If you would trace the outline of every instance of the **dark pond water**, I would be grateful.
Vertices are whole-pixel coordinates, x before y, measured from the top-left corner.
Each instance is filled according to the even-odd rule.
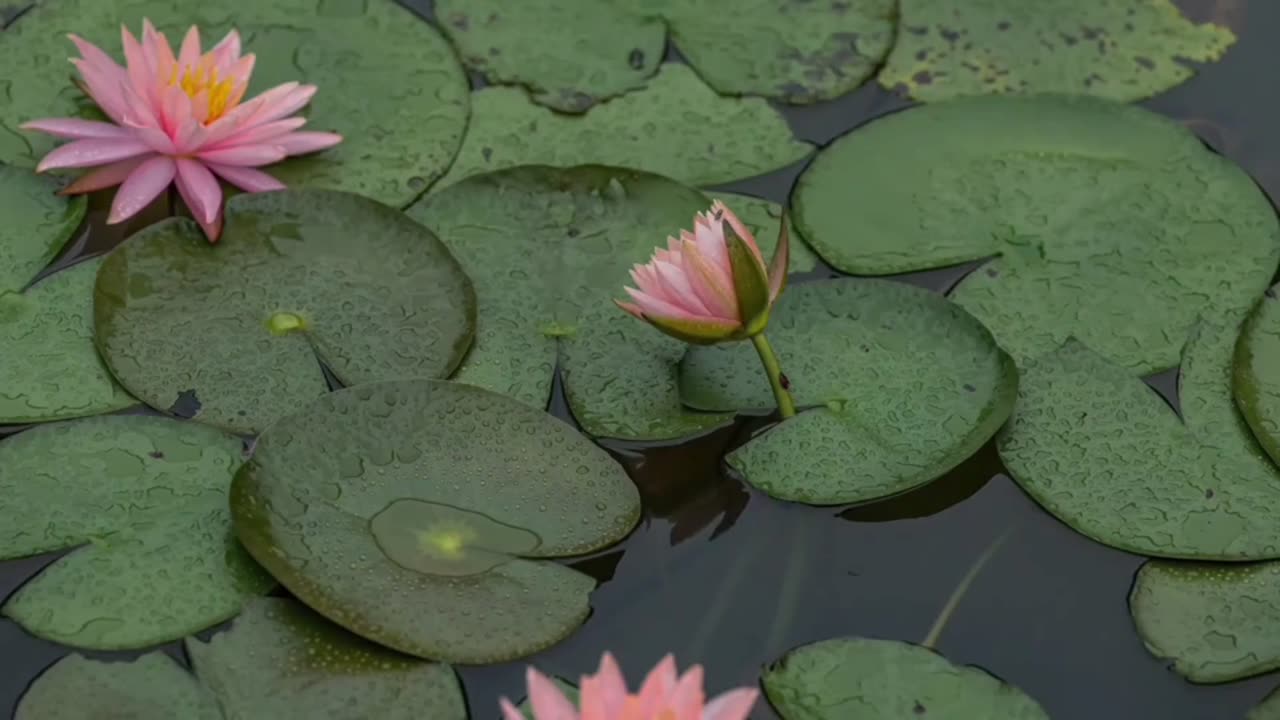
[[[936,646],[953,661],[981,666],[1030,693],[1058,720],[1112,719],[1211,720],[1238,719],[1278,683],[1269,676],[1219,687],[1190,685],[1146,653],[1132,626],[1125,600],[1142,558],[1095,545],[1044,513],[1008,478],[991,446],[934,484],[912,494],[848,510],[815,508],[773,501],[724,474],[719,458],[755,428],[745,424],[681,446],[657,448],[611,447],[630,471],[645,497],[646,517],[622,545],[574,564],[604,581],[593,597],[594,612],[584,627],[563,643],[531,659],[544,671],[574,677],[593,669],[605,648],[617,654],[634,681],[666,652],[674,652],[681,664],[704,663],[710,692],[755,682],[761,667],[799,644],[849,634],[920,642],[972,562],[998,537],[1009,531],[1008,540],[978,576]],[[1187,123],[1210,145],[1243,165],[1275,199],[1280,191],[1280,97],[1273,79],[1280,33],[1280,4],[1272,0],[1186,0],[1180,3],[1192,18],[1229,24],[1241,38],[1224,60],[1146,106]],[[810,108],[783,110],[799,137],[820,143],[907,104],[872,85],[837,101]],[[30,680],[69,649],[30,637],[10,621],[0,620],[0,714],[7,718]],[[523,662],[459,669],[475,719],[496,718],[498,695],[523,696]],[[109,248],[134,229],[168,212],[163,202],[133,226],[103,233],[101,201],[89,228],[63,262]],[[799,166],[725,188],[785,201]],[[0,599],[55,558],[51,555],[0,564]],[[903,280],[944,291],[971,266],[905,276]],[[1176,406],[1175,373],[1166,373],[1150,382]],[[763,702],[752,717],[760,720],[777,717]],[[427,15],[430,2],[411,0],[405,3]],[[562,400],[552,409],[567,419]]]

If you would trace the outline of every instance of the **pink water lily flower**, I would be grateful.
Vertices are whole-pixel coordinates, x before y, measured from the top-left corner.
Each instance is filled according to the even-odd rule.
[[[614,301],[625,311],[686,342],[705,344],[751,337],[764,329],[769,311],[785,285],[788,254],[786,223],[782,223],[782,233],[772,262],[766,266],[763,256],[752,234],[735,214],[719,200],[709,210],[695,216],[693,231],[681,230],[679,239],[668,237],[667,249],[659,248],[647,264],[634,266],[630,275],[636,286],[624,288],[631,298],[630,302]]]
[[[342,141],[341,136],[327,132],[301,132],[305,118],[289,116],[306,106],[318,88],[289,81],[242,103],[254,67],[255,55],[241,55],[241,38],[234,29],[208,53],[202,53],[199,29],[190,27],[176,58],[166,38],[144,19],[141,43],[125,27],[121,27],[126,67],[122,67],[98,47],[73,34],[69,36],[82,56],[71,61],[80,72],[81,86],[112,122],[67,118],[34,120],[21,127],[72,141],[50,152],[38,165],[37,172],[69,168],[95,168],[69,185],[63,194],[81,194],[120,184],[107,223],[120,223],[140,211],[173,183],[212,243],[221,232],[223,196],[218,177],[249,193],[284,189],[281,182],[258,168],[290,156],[324,150]]]
[[[529,700],[535,720],[745,720],[759,695],[755,688],[740,688],[725,693],[705,703],[702,667],[694,666],[678,677],[674,658],[669,654],[649,673],[637,695],[629,694],[622,674],[613,656],[605,652],[597,674],[581,678],[579,704],[577,708],[550,679],[530,667],[527,672]],[[505,720],[525,720],[524,716],[508,699],[502,698],[501,705]]]

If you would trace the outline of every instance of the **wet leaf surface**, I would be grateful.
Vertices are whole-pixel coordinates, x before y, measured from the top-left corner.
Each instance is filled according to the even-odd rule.
[[[1237,39],[1230,29],[1209,23],[1197,24],[1186,19],[1171,0],[1039,0],[1033,4],[1020,0],[970,0],[961,4],[943,0],[901,0],[898,38],[878,79],[884,87],[904,86],[912,98],[929,102],[982,93],[1048,93],[1087,94],[1122,101],[1141,100],[1178,85],[1195,74],[1186,61],[1210,62],[1219,59]]]
[[[94,649],[131,649],[162,643],[207,628],[238,613],[243,600],[268,590],[274,583],[244,553],[232,536],[226,491],[241,460],[241,440],[211,428],[154,417],[112,416],[37,427],[0,443],[0,495],[5,498],[0,526],[0,558],[14,558],[75,547],[10,596],[2,611],[35,635],[70,646]]]
[[[648,173],[597,167],[565,169],[531,167],[478,176],[422,200],[407,212],[432,229],[449,247],[475,284],[479,308],[476,342],[454,379],[500,392],[539,408],[546,407],[557,359],[563,371],[567,398],[576,419],[590,435],[633,439],[668,439],[682,437],[725,424],[728,417],[687,412],[679,402],[674,372],[686,346],[625,315],[611,301],[623,295],[631,265],[647,261],[655,247],[693,222],[694,214],[710,206],[703,193]]]
[[[29,171],[0,164],[0,307],[0,417],[0,425],[68,419],[112,411],[134,404],[134,400],[115,383],[99,358],[92,342],[92,284],[97,262],[85,263],[28,286],[66,244],[85,217],[85,200],[57,197],[58,182],[36,176]]]
[[[93,104],[69,81],[76,71],[65,59],[75,51],[65,34],[75,32],[123,63],[119,26],[124,21],[135,34],[143,17],[151,19],[176,48],[189,25],[198,24],[207,48],[234,26],[242,34],[246,50],[258,56],[248,97],[287,81],[311,82],[321,88],[306,112],[309,129],[339,132],[346,140],[332,150],[272,166],[269,171],[287,183],[356,192],[388,204],[401,206],[411,201],[448,167],[461,142],[468,115],[468,83],[446,40],[433,28],[393,2],[356,2],[349,0],[277,0],[261,3],[212,3],[199,0],[46,0],[14,22],[0,44],[0,67],[5,68],[4,105],[0,109],[0,160],[31,167],[55,145],[51,138],[18,130],[18,124],[37,117],[70,116],[93,111]]]
[[[336,623],[374,641],[411,654],[454,662],[489,663],[513,659],[548,647],[574,631],[587,616],[594,579],[547,559],[585,553],[611,544],[629,533],[640,515],[639,495],[622,468],[568,425],[542,412],[495,393],[459,383],[415,381],[376,384],[334,392],[266,431],[233,485],[232,508],[239,537],[255,558],[298,597]]]
[[[862,502],[902,492],[936,479],[986,443],[1009,415],[1018,381],[1013,364],[972,317],[939,295],[923,289],[889,281],[840,279],[793,285],[782,295],[766,332],[776,350],[798,406],[818,406],[783,422],[729,454],[727,462],[752,484],[777,498],[822,505]],[[690,349],[680,367],[680,396],[688,406],[713,412],[770,408],[775,401],[754,350],[747,342]]]
[[[1235,350],[1233,383],[1235,395],[1241,413],[1251,428],[1256,438],[1273,460],[1280,463],[1280,304],[1277,300],[1277,288],[1272,288],[1261,297],[1246,320]]]
[[[491,84],[518,84],[530,89],[533,101],[563,112],[583,112],[593,104],[642,86],[656,71],[665,53],[666,26],[659,17],[625,12],[621,3],[604,0],[524,0],[514,3],[501,0],[435,0],[435,14],[466,67],[480,71]]]
[[[1185,425],[1158,394],[1131,373],[1075,341],[1023,368],[1016,410],[1000,437],[1000,455],[1013,477],[1043,507],[1076,530],[1104,544],[1138,554],[1196,560],[1259,560],[1280,557],[1280,529],[1273,520],[1280,505],[1280,473],[1257,445],[1231,398],[1231,357],[1239,325],[1239,318],[1203,324],[1186,348],[1178,385]]]
[[[1023,692],[976,667],[956,665],[930,649],[901,642],[861,638],[839,638],[799,647],[765,670],[761,679],[767,698],[784,720],[899,720],[903,718],[923,717],[935,720],[1049,720],[1046,712]]]
[[[100,269],[96,290],[96,335],[102,353],[115,376],[137,396],[158,410],[242,433],[254,433],[329,390],[321,363],[346,385],[410,377],[446,377],[457,367],[472,338],[475,309],[474,291],[462,270],[432,233],[395,210],[352,194],[309,189],[233,197],[228,203],[224,236],[211,247],[193,221],[176,218],[148,227],[115,250]]]
[[[800,161],[812,151],[812,145],[796,140],[784,119],[762,99],[721,98],[684,65],[666,63],[645,87],[603,104],[580,116],[565,116],[534,104],[523,90],[506,87],[486,87],[472,94],[473,113],[464,144],[448,174],[433,188],[434,192],[475,174],[523,165],[574,166],[584,164],[614,165],[663,175],[693,185],[710,185],[758,175]]]
[[[458,680],[449,666],[422,662],[389,651],[343,631],[292,600],[265,598],[253,602],[230,629],[205,642],[192,638],[185,642],[196,676],[187,675],[168,655],[153,652],[129,663],[107,663],[72,655],[62,660],[37,679],[20,703],[15,720],[91,720],[106,707],[112,716],[134,720],[205,719],[282,720],[466,720],[467,714]]]
[[[959,100],[909,110],[861,127],[825,149],[800,179],[794,198],[796,225],[814,249],[833,267],[856,274],[892,274],[999,256],[967,276],[950,295],[984,324],[1020,363],[1054,349],[1072,336],[1138,374],[1172,368],[1195,320],[1251,305],[1272,279],[1280,254],[1280,228],[1268,199],[1241,169],[1206,149],[1194,135],[1164,118],[1140,109],[1084,98],[985,97]]]
[[[1194,682],[1211,683],[1225,682],[1270,671],[1280,666],[1280,562],[1239,565],[1179,563],[1150,561],[1140,570],[1130,597],[1130,606],[1139,635],[1152,653],[1162,659],[1172,660],[1175,671]]]

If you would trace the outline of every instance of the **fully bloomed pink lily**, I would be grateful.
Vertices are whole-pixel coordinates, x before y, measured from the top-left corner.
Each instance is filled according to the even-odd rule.
[[[611,654],[605,652],[597,674],[581,678],[579,704],[576,708],[552,681],[531,667],[527,672],[529,700],[535,720],[745,720],[759,695],[755,688],[740,688],[725,693],[705,703],[702,667],[694,666],[678,677],[674,658],[669,654],[649,673],[637,695],[629,694],[620,668]],[[501,704],[505,720],[524,720],[524,716],[511,702],[503,697]]]
[[[166,38],[144,19],[141,43],[122,26],[126,67],[122,67],[98,47],[73,34],[69,36],[82,56],[71,61],[81,73],[81,86],[112,122],[67,118],[34,120],[21,127],[72,141],[50,152],[38,165],[37,172],[69,168],[95,168],[69,185],[63,194],[81,194],[120,184],[107,223],[120,223],[143,209],[173,182],[212,243],[221,233],[223,196],[218,177],[249,193],[284,189],[284,184],[258,168],[287,157],[327,149],[343,140],[337,133],[298,131],[307,120],[290,116],[308,103],[318,88],[289,81],[242,103],[254,67],[255,55],[241,55],[241,36],[233,30],[211,50],[202,54],[198,28],[190,27],[176,57]]]

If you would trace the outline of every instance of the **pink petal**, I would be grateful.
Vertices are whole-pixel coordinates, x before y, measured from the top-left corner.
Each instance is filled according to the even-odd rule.
[[[642,291],[628,287],[624,287],[624,291],[630,295],[644,315],[664,319],[708,323],[722,324],[728,327],[735,327],[738,323],[734,321],[727,321],[722,318],[695,313],[672,303],[664,299],[650,295]]]
[[[275,163],[286,157],[286,152],[280,147],[276,145],[246,145],[206,151],[198,153],[197,157],[203,161],[224,165],[254,167]]]
[[[129,130],[110,123],[70,118],[56,118],[34,120],[20,125],[22,129],[46,133],[55,137],[67,139],[103,139],[126,138],[131,134]]]
[[[159,100],[155,95],[155,74],[149,63],[143,48],[128,28],[121,25],[121,35],[126,61],[126,71],[133,90],[143,99],[149,103],[154,104]]]
[[[70,34],[68,37],[78,49],[87,67],[106,76],[110,79],[117,80],[125,77],[125,70],[108,55],[95,45],[74,34]]]
[[[667,296],[676,299],[679,305],[688,308],[692,311],[708,315],[715,314],[701,300],[695,292],[689,279],[682,269],[670,263],[655,260],[652,264]]]
[[[644,315],[643,311],[637,304],[622,301],[614,299],[614,301],[617,306],[638,319],[644,320]]]
[[[220,73],[224,73],[241,55],[241,39],[239,33],[233,29],[211,50],[210,54],[217,65]]]
[[[176,170],[174,161],[166,156],[157,156],[149,159],[136,168],[123,183],[115,196],[107,223],[116,224],[125,220],[142,210],[167,188],[174,178]]]
[[[157,31],[149,19],[143,18],[143,30],[142,45],[149,64],[156,76],[157,81],[166,82],[176,60],[166,37]]]
[[[233,80],[233,89],[227,100],[227,108],[233,108],[239,104],[247,90],[257,57],[252,53],[240,58],[228,71],[228,78]]]
[[[319,151],[330,148],[340,143],[343,139],[341,135],[335,133],[321,132],[294,132],[274,140],[272,144],[282,147],[288,155],[299,155]]]
[[[735,292],[731,277],[723,274],[719,268],[714,266],[704,258],[696,242],[692,240],[687,240],[681,253],[682,268],[692,287],[707,309],[717,317],[740,319]]]
[[[578,714],[571,702],[565,697],[553,682],[531,667],[527,670],[526,677],[530,703],[537,720],[578,720]]]
[[[217,242],[223,229],[224,219],[224,215],[221,206],[219,206],[217,215],[212,222],[206,223],[197,218],[197,221],[210,243],[212,244]]]
[[[306,118],[300,117],[293,117],[252,127],[244,131],[233,135],[225,139],[216,145],[208,147],[209,150],[232,146],[263,143],[291,132],[302,126],[307,122]]]
[[[668,706],[676,711],[676,718],[701,718],[705,697],[703,686],[703,668],[699,665],[695,665],[687,670],[683,676],[679,679],[674,690],[669,698]]]
[[[214,176],[203,164],[189,158],[181,157],[176,159],[177,171],[177,185],[184,200],[194,216],[203,223],[212,224],[221,212],[222,192],[217,180]]]
[[[716,200],[712,206],[713,214],[719,212],[723,220],[727,222],[735,234],[742,239],[753,253],[762,268],[766,268],[766,261],[751,232],[732,211],[722,201]]]
[[[500,699],[500,706],[503,713],[503,720],[526,720],[525,716],[505,697]]]
[[[192,25],[186,33],[179,52],[178,63],[180,67],[179,73],[181,73],[192,67],[200,60],[201,54],[201,47],[199,31],[197,27]]]
[[[156,127],[143,127],[131,129],[136,138],[144,142],[153,150],[158,153],[170,155],[175,155],[178,151],[177,146],[165,132]]]
[[[161,114],[159,106],[154,106],[135,91],[130,83],[126,81],[121,83],[120,90],[120,96],[123,100],[124,108],[123,124],[135,128],[161,128]]]
[[[93,170],[79,177],[59,193],[63,195],[76,195],[95,191],[120,184],[141,164],[152,156],[142,156],[106,165]]]
[[[267,192],[287,189],[284,184],[267,173],[246,167],[228,166],[208,163],[207,167],[216,174],[228,182],[247,192]]]
[[[699,213],[695,221],[694,236],[698,249],[706,260],[722,272],[725,278],[731,280],[732,276],[732,268],[723,232],[723,225],[712,217],[712,213],[703,214]]]
[[[143,142],[133,139],[86,139],[74,141],[61,146],[52,151],[42,159],[37,168],[37,173],[55,169],[89,167],[106,164],[152,152],[151,148]]]
[[[651,716],[656,715],[658,711],[668,706],[668,700],[677,683],[677,671],[674,655],[668,654],[650,672],[644,680],[639,695],[640,713],[642,717],[647,715]]]
[[[758,689],[750,688],[740,688],[722,694],[707,704],[703,712],[702,720],[746,720],[759,695]]]
[[[597,674],[589,678],[584,678],[581,689],[581,709],[585,717],[611,718],[620,716],[627,703],[628,695],[625,679],[612,653],[604,652]]]
[[[93,67],[84,60],[77,59],[70,61],[80,72],[83,82],[83,89],[98,106],[117,124],[124,124],[127,109],[122,90],[123,77]]]
[[[289,92],[277,97],[273,96],[270,100],[264,100],[252,117],[248,122],[255,125],[273,121],[290,115],[305,106],[316,93],[317,87],[313,85],[298,85]],[[270,91],[259,97],[265,97]]]
[[[259,123],[253,122],[253,118],[264,105],[286,96],[294,91],[300,85],[295,82],[289,82],[276,87],[261,94],[244,104],[237,107],[209,125],[209,136],[206,142],[212,145],[216,145],[236,133],[247,129]]]

